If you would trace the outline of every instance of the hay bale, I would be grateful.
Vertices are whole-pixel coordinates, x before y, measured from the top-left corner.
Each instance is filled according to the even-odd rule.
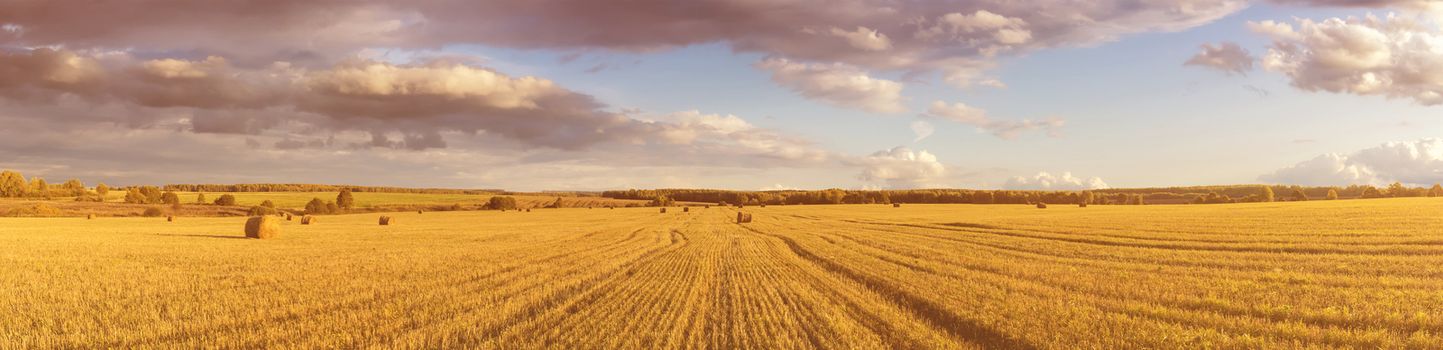
[[[302,216],[301,220],[300,221],[301,225],[310,225],[314,223],[316,223],[316,218],[308,215],[306,216]]]
[[[710,205],[706,205],[705,207],[704,205],[704,209],[709,209],[710,207]]]
[[[661,208],[660,207],[660,212],[661,214],[665,214],[667,212],[667,208],[663,208],[665,207]]]
[[[245,225],[245,229],[246,237],[261,239],[270,239],[278,236],[280,228],[279,220],[273,217],[267,216],[256,216],[248,219]]]
[[[766,204],[760,204],[760,206],[759,204],[760,208],[766,208]]]
[[[1047,207],[1048,206],[1044,203],[1039,202],[1039,203],[1035,204],[1038,209],[1046,209]]]
[[[424,214],[424,211],[420,210],[419,211],[418,209],[417,214]]]
[[[752,222],[752,215],[749,213],[744,213],[738,212],[737,217],[737,223],[739,224],[744,223],[748,223]]]
[[[87,220],[91,220],[95,219],[96,216],[93,214],[89,214],[86,216]]]
[[[529,212],[531,212],[531,210],[532,209],[528,208],[524,211]]]
[[[289,221],[293,221],[293,215],[288,213],[286,213],[285,216],[286,220]]]
[[[684,207],[683,210],[683,212],[689,212],[690,207]]]
[[[894,203],[893,202],[892,207],[896,208],[900,208],[900,203]]]
[[[1084,208],[1085,208],[1089,205],[1086,203],[1081,203],[1080,202],[1079,207]]]
[[[167,222],[173,222],[175,221],[175,217],[173,215],[171,216],[167,216]]]
[[[379,225],[386,226],[391,225],[394,221],[392,217],[386,216],[381,216],[379,219]]]

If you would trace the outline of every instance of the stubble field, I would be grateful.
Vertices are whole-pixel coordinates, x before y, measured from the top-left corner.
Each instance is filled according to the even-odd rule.
[[[317,226],[284,221],[278,240],[242,239],[242,218],[180,218],[172,224],[156,218],[0,218],[0,348],[192,348],[196,347],[487,348],[1200,348],[1274,347],[1441,348],[1443,337],[1443,200],[1405,199],[1173,206],[1055,206],[1044,210],[1018,205],[870,205],[746,207],[756,221],[736,225],[734,208],[654,209],[538,209],[532,212],[470,212],[400,213],[395,226],[377,226],[377,214],[322,216]]]

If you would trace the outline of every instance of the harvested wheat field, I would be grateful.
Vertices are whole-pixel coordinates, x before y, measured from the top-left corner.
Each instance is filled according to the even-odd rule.
[[[190,218],[172,223],[140,218],[0,218],[0,348],[10,348],[518,348],[1044,348],[1057,349],[1327,347],[1378,348],[1443,348],[1443,200],[1421,198],[1193,206],[1055,206],[1043,211],[1028,205],[883,205],[775,206],[752,211],[754,222],[736,225],[736,209],[723,207],[659,214],[655,208],[606,210],[548,209],[525,215],[503,212],[394,213],[403,226],[376,226],[376,215],[338,215],[315,227],[278,219],[283,235],[271,240],[244,239],[244,218]]]

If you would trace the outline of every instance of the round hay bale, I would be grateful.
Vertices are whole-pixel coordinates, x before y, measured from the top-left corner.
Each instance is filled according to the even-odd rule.
[[[310,225],[316,222],[316,218],[311,216],[306,215],[308,216],[302,216],[301,220],[300,221],[301,225]]]
[[[690,207],[684,207],[683,210],[683,212],[689,212]]]
[[[245,229],[246,237],[260,239],[270,239],[279,236],[280,226],[279,219],[269,216],[256,216],[248,219],[245,225]]]
[[[173,216],[167,216],[167,222],[173,222],[175,221],[175,217]]]
[[[381,216],[379,219],[379,225],[385,226],[390,225],[394,222],[393,218],[388,216]]]
[[[424,211],[420,210],[419,211],[418,209],[417,214],[424,214]]]
[[[894,203],[893,202],[892,207],[896,208],[900,208],[901,204],[899,203]]]
[[[1040,203],[1035,204],[1038,209],[1045,209],[1047,208],[1047,204],[1038,202]]]
[[[748,223],[752,222],[752,215],[749,213],[744,213],[738,212],[737,217],[737,223],[739,224],[744,223]]]
[[[767,205],[765,204],[760,204],[759,207],[762,208],[766,208]]]
[[[87,214],[86,218],[88,219],[86,220],[91,220],[95,219],[96,216],[93,214]]]
[[[293,221],[293,215],[288,213],[284,215],[287,221]]]
[[[661,208],[660,211],[660,213],[665,214],[667,212],[667,208]]]
[[[1089,205],[1086,203],[1081,203],[1080,202],[1079,207],[1084,208],[1085,208]]]

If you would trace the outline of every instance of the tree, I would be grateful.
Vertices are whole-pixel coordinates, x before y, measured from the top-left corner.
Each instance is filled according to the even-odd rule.
[[[49,197],[49,186],[46,181],[42,178],[37,177],[33,179],[33,192],[36,196],[43,197]]]
[[[103,183],[98,183],[95,189],[96,193],[103,199],[110,191],[110,187]]]
[[[1083,191],[1081,195],[1080,202],[1079,204],[1093,204],[1094,200],[1094,193],[1091,191]]]
[[[1380,198],[1384,197],[1383,193],[1375,187],[1371,186],[1364,186],[1361,192],[1361,198],[1369,199],[1372,198]]]
[[[1386,194],[1387,197],[1408,197],[1408,188],[1399,182],[1394,182],[1388,186]]]
[[[1261,201],[1264,202],[1273,202],[1277,199],[1273,190],[1270,186],[1262,186]]]
[[[647,205],[652,206],[670,206],[675,202],[667,196],[663,195],[658,195],[657,197],[653,198],[651,202]]]
[[[28,192],[27,183],[23,175],[18,172],[6,170],[0,173],[0,197],[20,197],[25,196]]]
[[[179,196],[174,192],[168,191],[162,194],[162,203],[169,205],[173,207],[180,207],[181,203]]]
[[[199,204],[205,204],[207,203],[207,199],[204,193],[199,193],[197,194],[196,203]]]
[[[123,202],[130,204],[146,204],[147,202],[145,195],[137,187],[131,187],[127,189],[125,197]]]
[[[1443,185],[1442,185],[1436,183],[1428,190],[1427,195],[1429,197],[1443,197]]]
[[[338,195],[335,202],[338,208],[349,210],[354,208],[354,199],[352,193],[350,189],[342,189]]]
[[[332,213],[332,210],[328,207],[326,202],[323,201],[319,198],[314,198],[306,204],[305,209],[308,215],[309,214],[315,215],[320,214],[327,214]]]
[[[514,198],[507,196],[493,196],[488,201],[487,208],[495,210],[509,210],[517,208],[517,204]]]
[[[1309,199],[1307,195],[1300,189],[1295,189],[1291,196],[1293,201],[1308,201]]]
[[[995,197],[993,193],[989,191],[980,191],[975,194],[973,202],[977,204],[993,204],[995,201]]]
[[[144,196],[146,203],[151,204],[157,204],[164,203],[163,194],[158,187],[152,186],[143,186],[139,188],[140,193]]]
[[[234,196],[230,194],[224,194],[215,200],[214,204],[221,206],[236,206],[236,200]]]
[[[74,196],[82,196],[86,194],[86,189],[84,185],[80,180],[76,179],[71,179],[62,184],[62,188],[66,189],[69,195]]]
[[[1339,199],[1339,196],[1336,188],[1330,188],[1326,196],[1327,201],[1328,200],[1335,200]]]

